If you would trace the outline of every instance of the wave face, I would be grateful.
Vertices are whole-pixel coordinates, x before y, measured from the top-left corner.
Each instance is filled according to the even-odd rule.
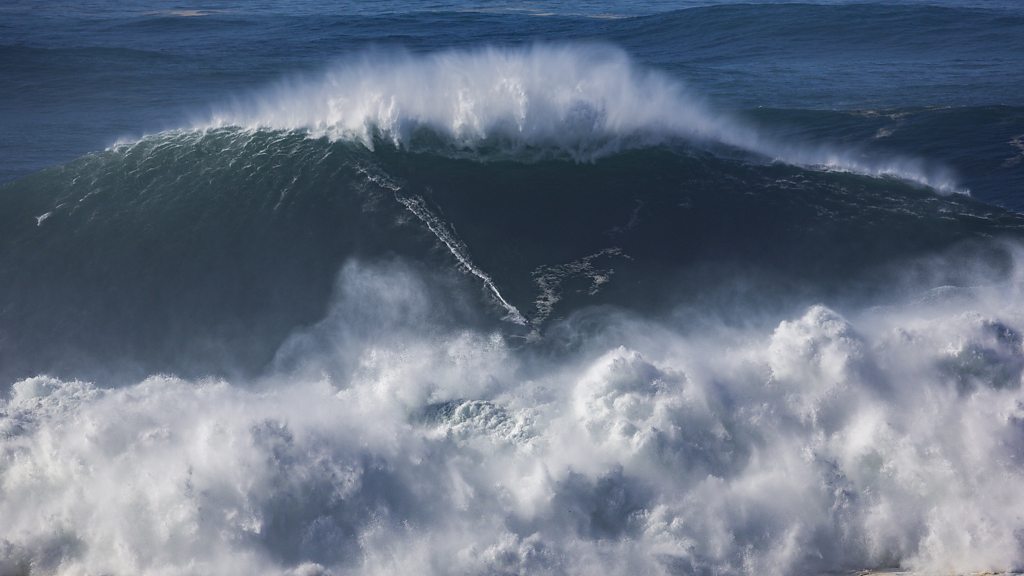
[[[0,211],[0,576],[73,575],[623,574],[784,576],[896,571],[949,574],[1024,571],[1024,216],[1007,208],[1022,204],[1024,109],[1015,79],[1023,77],[1019,6],[1004,3],[715,5],[651,14],[663,1],[565,5],[439,2],[433,12],[395,0],[396,14],[364,7],[333,16],[306,2],[206,10],[126,9],[104,0],[70,10],[12,0],[0,22],[0,129],[1,158]],[[107,148],[87,143],[112,131],[135,135]]]
[[[657,147],[625,152],[589,164],[554,158],[523,163],[405,150],[378,138],[370,149],[360,143],[309,138],[308,133],[234,128],[166,133],[102,152],[22,180],[5,188],[4,241],[0,262],[12,280],[0,286],[3,372],[12,378],[38,371],[99,377],[169,371],[182,375],[258,373],[290,330],[317,320],[323,312],[336,270],[349,258],[375,259],[389,255],[464,269],[487,303],[528,331],[543,332],[546,321],[586,305],[609,304],[661,313],[675,306],[713,305],[720,314],[741,317],[759,306],[775,314],[794,304],[794,296],[867,302],[893,289],[926,290],[930,281],[957,284],[998,276],[1009,266],[1005,250],[988,238],[1020,235],[1022,218],[957,195],[943,198],[901,182],[716,155],[696,146]],[[927,281],[905,278],[904,263],[938,253],[963,262]]]

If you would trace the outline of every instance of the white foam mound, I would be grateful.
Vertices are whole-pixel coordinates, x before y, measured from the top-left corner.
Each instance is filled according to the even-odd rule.
[[[282,352],[281,370],[262,383],[191,382],[161,375],[120,390],[42,377],[19,381],[0,408],[0,574],[222,575],[433,574],[678,574],[769,575],[817,574],[896,566],[944,574],[1020,568],[1024,562],[1024,462],[1023,314],[1006,302],[1020,301],[1021,280],[966,300],[865,311],[852,319],[818,305],[762,330],[709,329],[688,337],[658,324],[622,317],[607,334],[580,327],[578,352],[545,360],[516,353],[500,335],[438,328],[432,316],[449,295],[431,295],[420,273],[401,265],[350,265],[342,272],[336,303],[322,324],[296,336]]]
[[[866,159],[850,150],[777,141],[708,106],[677,80],[664,73],[638,65],[621,49],[603,45],[564,44],[509,48],[485,48],[417,54],[400,51],[374,51],[344,58],[319,76],[289,81],[218,110],[196,127],[202,128],[231,126],[258,129],[303,130],[314,136],[358,141],[372,148],[375,137],[389,139],[398,146],[410,144],[418,130],[427,129],[456,147],[553,148],[584,161],[628,147],[646,146],[681,138],[724,144],[786,163],[879,176],[891,176],[923,184],[944,192],[964,192],[946,171],[928,168],[920,161],[898,158]]]

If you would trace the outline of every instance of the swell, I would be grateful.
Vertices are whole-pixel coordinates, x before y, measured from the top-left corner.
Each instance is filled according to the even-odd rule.
[[[692,49],[713,51],[722,56],[733,50],[756,50],[759,57],[781,57],[802,51],[804,56],[838,53],[892,51],[970,50],[999,46],[1008,51],[1021,46],[1022,40],[1016,32],[1024,27],[1024,15],[1012,4],[998,5],[990,3],[973,6],[960,3],[949,6],[922,3],[890,4],[859,2],[834,4],[818,3],[742,3],[695,7],[608,23],[608,27],[625,36],[649,39],[654,44],[683,29],[688,33],[680,40]],[[947,44],[953,40],[963,41],[961,46],[954,47]]]

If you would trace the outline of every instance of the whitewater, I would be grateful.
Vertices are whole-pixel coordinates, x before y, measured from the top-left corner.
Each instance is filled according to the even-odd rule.
[[[226,128],[303,131],[311,136],[353,140],[372,148],[377,138],[412,149],[434,145],[501,158],[534,158],[560,153],[578,161],[591,161],[627,148],[648,147],[682,139],[726,146],[776,161],[817,168],[899,178],[949,193],[968,193],[948,170],[914,158],[875,157],[853,149],[780,141],[710,107],[676,79],[636,65],[625,52],[611,45],[535,45],[527,48],[460,50],[421,55],[400,51],[377,50],[335,63],[329,71],[311,79],[290,79],[265,92],[243,98],[195,123],[194,129]]]
[[[928,298],[896,308],[865,310],[850,319],[817,304],[767,330],[708,329],[693,335],[626,315],[614,315],[574,353],[551,358],[517,351],[501,333],[436,327],[443,301],[426,286],[430,273],[396,261],[377,265],[350,263],[341,271],[330,312],[321,323],[292,337],[282,349],[277,370],[256,382],[190,381],[161,374],[124,388],[38,376],[17,382],[2,409],[4,572],[182,574],[603,573],[793,574],[896,566],[933,572],[1000,570],[1019,565],[1024,402],[1019,382],[1024,365],[1020,311],[1007,311],[1002,303],[1019,296],[1020,284]],[[580,320],[569,319],[557,329],[583,338]]]

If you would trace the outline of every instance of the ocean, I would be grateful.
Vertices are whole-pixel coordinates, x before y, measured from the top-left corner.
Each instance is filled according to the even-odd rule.
[[[6,0],[0,7],[0,575],[197,575],[542,574],[819,575],[895,570],[950,574],[1024,571],[1024,5],[1014,0],[863,2],[602,1],[156,2]]]

